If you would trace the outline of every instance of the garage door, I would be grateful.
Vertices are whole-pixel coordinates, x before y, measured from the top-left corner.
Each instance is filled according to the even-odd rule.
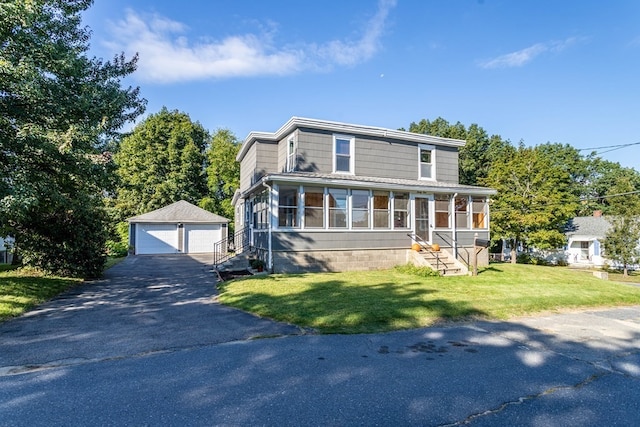
[[[222,238],[222,228],[220,224],[185,224],[184,228],[185,238],[185,253],[209,253],[213,252],[214,243],[219,242]]]
[[[136,254],[164,254],[177,253],[179,247],[178,228],[176,224],[150,224],[140,223],[136,225]]]

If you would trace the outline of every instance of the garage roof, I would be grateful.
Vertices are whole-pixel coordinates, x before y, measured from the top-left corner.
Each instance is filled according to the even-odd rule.
[[[182,200],[165,207],[137,216],[127,219],[131,223],[227,223],[231,220],[205,210],[186,201]]]

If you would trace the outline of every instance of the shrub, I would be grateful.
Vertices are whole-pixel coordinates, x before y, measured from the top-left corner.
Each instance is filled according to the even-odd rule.
[[[407,264],[397,266],[393,268],[398,272],[406,274],[409,274],[422,277],[439,277],[440,275],[438,272],[429,267],[425,266],[417,266],[409,263]]]

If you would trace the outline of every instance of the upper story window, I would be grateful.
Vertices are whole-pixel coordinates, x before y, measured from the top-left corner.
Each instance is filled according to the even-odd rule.
[[[287,153],[286,166],[285,171],[290,172],[295,171],[297,166],[297,141],[293,134],[287,139]]]
[[[435,170],[434,163],[435,151],[435,147],[430,145],[419,145],[419,169],[420,179],[435,179]]]
[[[347,173],[354,174],[354,150],[355,140],[353,137],[334,135],[333,153],[334,155],[334,172],[343,173]]]

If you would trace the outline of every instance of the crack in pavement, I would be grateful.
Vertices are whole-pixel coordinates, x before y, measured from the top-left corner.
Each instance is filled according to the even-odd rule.
[[[541,397],[555,393],[562,390],[576,390],[596,380],[608,375],[612,375],[612,372],[601,371],[601,372],[592,375],[580,382],[574,385],[552,387],[539,393],[520,397],[518,399],[502,403],[498,407],[481,412],[475,413],[468,416],[464,419],[453,423],[441,424],[437,427],[454,427],[468,424],[477,419],[483,417],[500,413],[510,406],[520,405],[526,402],[537,399]]]

